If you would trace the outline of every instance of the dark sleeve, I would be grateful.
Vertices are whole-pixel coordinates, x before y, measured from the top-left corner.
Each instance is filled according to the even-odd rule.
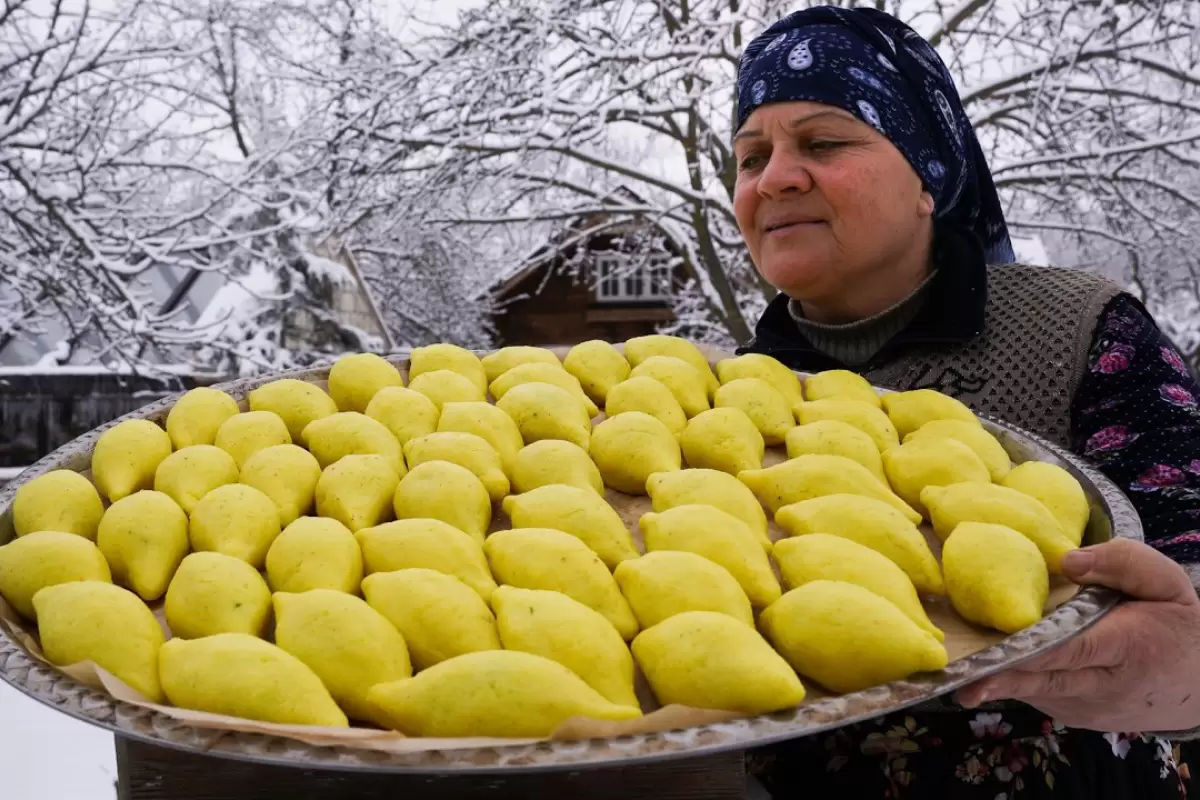
[[[1125,492],[1142,518],[1146,541],[1179,563],[1200,564],[1200,387],[1172,342],[1161,331],[1139,300],[1123,293],[1110,302],[1099,319],[1089,356],[1088,367],[1072,402],[1072,449],[1092,462]]]

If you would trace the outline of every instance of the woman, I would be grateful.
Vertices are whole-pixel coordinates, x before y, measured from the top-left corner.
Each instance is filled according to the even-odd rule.
[[[949,74],[934,50],[907,26],[875,10],[818,8],[795,12],[750,43],[741,59],[738,88],[735,214],[756,268],[781,293],[759,320],[755,338],[741,352],[767,353],[797,370],[853,369],[877,384],[899,389],[933,388],[959,397],[978,410],[1031,430],[1090,459],[1127,492],[1143,519],[1148,546],[1119,541],[1079,551],[1063,562],[1068,576],[1081,583],[1111,586],[1133,598],[1088,631],[1047,655],[946,698],[939,708],[923,708],[752,753],[749,766],[775,797],[918,798],[1179,798],[1185,790],[1169,744],[1150,730],[1186,740],[1200,724],[1200,602],[1182,565],[1200,562],[1200,387],[1139,302],[1104,280],[1076,271],[1017,266],[994,184]]]

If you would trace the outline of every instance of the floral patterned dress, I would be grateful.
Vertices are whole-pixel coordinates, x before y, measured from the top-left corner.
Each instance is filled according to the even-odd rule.
[[[788,742],[748,754],[748,768],[775,798],[903,799],[1030,800],[1037,798],[1176,800],[1188,797],[1188,744],[1182,753],[1165,740],[1132,732],[1104,733],[1067,728],[1027,705],[1006,702],[1000,710],[954,710],[901,713],[844,728],[830,734]],[[1200,564],[1200,388],[1173,344],[1163,335],[1139,301],[1123,294],[1110,303],[1099,321],[1090,354],[1089,369],[1072,402],[1072,447],[1123,488],[1141,515],[1148,542],[1181,564]]]

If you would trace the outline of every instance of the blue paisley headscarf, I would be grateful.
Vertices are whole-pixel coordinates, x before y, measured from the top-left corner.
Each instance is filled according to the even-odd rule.
[[[745,47],[738,70],[737,129],[760,106],[777,102],[810,101],[843,108],[879,130],[902,152],[934,197],[937,224],[975,233],[982,244],[988,264],[1012,263],[1015,257],[998,195],[984,156],[950,74],[935,50],[916,32],[892,16],[871,8],[844,9],[825,6],[798,11],[774,24]]]

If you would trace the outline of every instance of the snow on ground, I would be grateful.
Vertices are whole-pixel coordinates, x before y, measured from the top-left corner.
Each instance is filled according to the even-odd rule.
[[[0,683],[0,774],[3,784],[2,795],[4,800],[114,800],[116,772],[113,738],[103,730],[79,721],[28,698],[5,684]]]

